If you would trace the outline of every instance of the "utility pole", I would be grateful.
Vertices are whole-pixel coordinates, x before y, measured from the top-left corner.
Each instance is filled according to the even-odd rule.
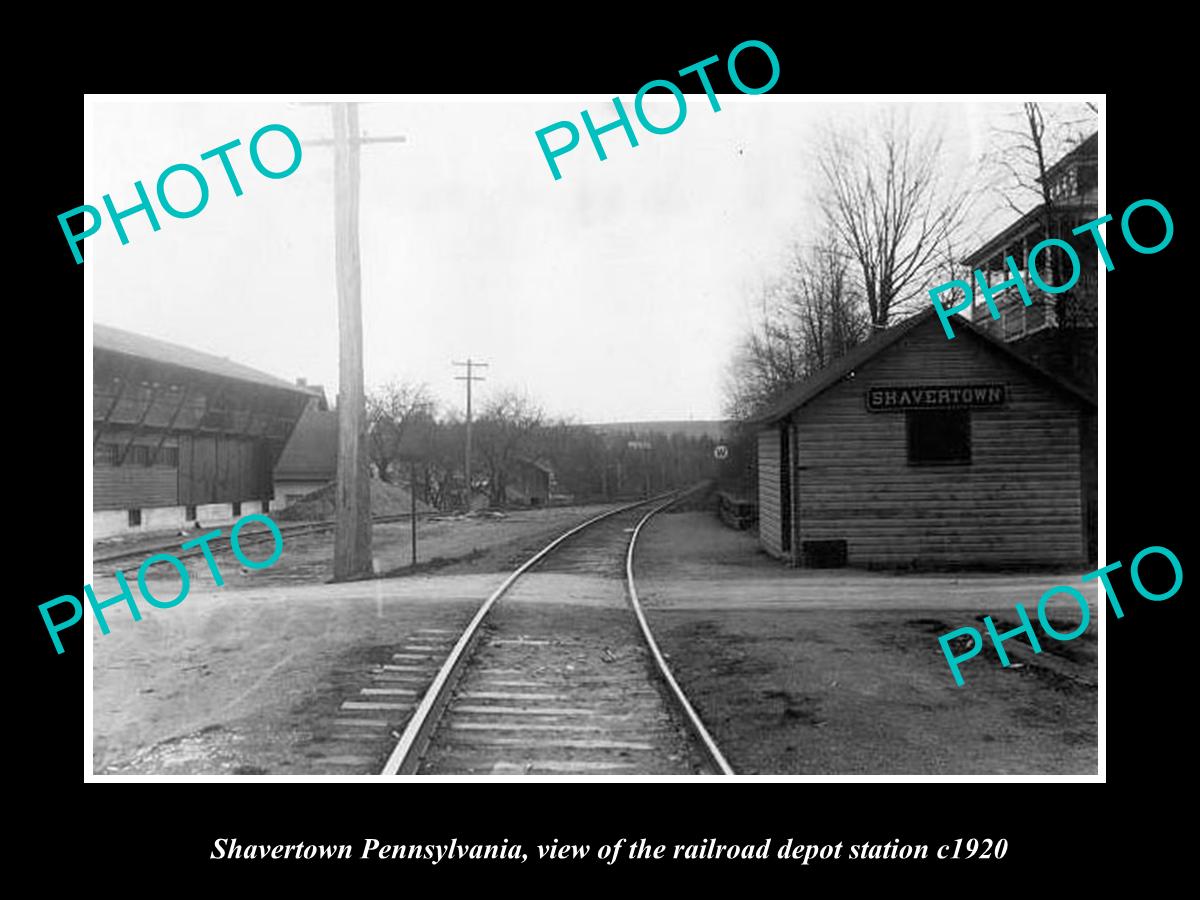
[[[455,380],[461,380],[466,382],[466,428],[465,451],[466,507],[470,511],[471,495],[471,465],[472,395],[472,382],[487,380],[481,376],[473,375],[473,368],[488,368],[488,363],[474,361],[470,357],[464,362],[452,362],[453,366],[465,367],[467,372],[466,376],[455,376]]]
[[[416,463],[414,459],[410,463],[410,516],[412,551],[412,555],[411,566],[415,567],[417,563],[417,518],[416,495]]]
[[[358,231],[359,209],[359,146],[369,142],[404,142],[404,137],[365,138],[359,131],[357,104],[335,103],[331,105],[333,122],[335,245],[339,330],[338,452],[334,560],[334,581],[343,581],[373,575],[371,516],[362,353],[361,282]],[[324,145],[331,142],[317,139],[309,145]]]

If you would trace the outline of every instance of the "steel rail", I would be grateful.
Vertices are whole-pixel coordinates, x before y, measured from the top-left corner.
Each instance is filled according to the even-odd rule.
[[[100,557],[93,558],[93,565],[111,562],[129,557],[168,551],[180,546],[179,542],[158,544],[126,550]],[[336,519],[296,523],[292,525],[275,523],[283,536],[303,534],[332,529],[336,524]],[[398,513],[372,517],[372,524],[389,524],[410,520],[411,513]],[[249,543],[262,542],[271,532],[266,528],[244,533],[240,538],[238,543]],[[453,512],[434,510],[418,511],[418,519],[435,518],[454,515]],[[199,549],[192,549],[177,555],[182,557],[198,555],[203,552]],[[213,541],[229,542],[229,535],[224,533]],[[547,506],[542,508],[566,508],[561,506]],[[652,501],[642,500],[637,505]]]
[[[710,763],[721,774],[731,776],[736,774],[725,759],[697,713],[688,700],[670,670],[651,632],[638,597],[633,572],[633,564],[636,542],[643,527],[653,516],[684,498],[688,494],[682,494],[651,510],[639,521],[630,538],[626,558],[627,589],[630,602],[644,637],[651,651],[660,675],[666,682],[673,698],[684,714],[685,718],[706,752]]]
[[[484,601],[468,624],[412,715],[380,774],[385,775],[406,775],[415,774],[443,712],[461,675],[479,632],[479,627],[493,606],[523,574],[547,556],[563,542],[597,522],[661,499],[669,493],[629,504],[607,511],[573,527],[556,538],[510,574],[500,586]]]
[[[129,557],[133,557],[180,548],[180,541],[168,544],[158,544],[126,550],[100,557],[93,558],[93,565],[111,562]],[[336,520],[320,520],[313,522],[299,523],[292,525],[275,523],[284,537],[316,532],[334,528]],[[246,543],[251,544],[264,542],[271,533],[270,529],[263,528],[252,531],[243,531],[239,536],[239,544]],[[410,514],[402,513],[376,517],[372,519],[373,524],[386,524],[410,520]],[[195,547],[177,555],[181,557],[199,555],[202,551]],[[224,532],[222,527],[223,534],[213,539],[213,543],[222,542],[229,543],[230,533]],[[417,518],[432,517],[439,514],[432,512],[420,512]],[[189,539],[184,536],[183,543]]]

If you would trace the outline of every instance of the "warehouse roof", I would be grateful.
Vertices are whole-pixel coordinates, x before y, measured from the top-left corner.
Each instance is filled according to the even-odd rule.
[[[762,413],[750,419],[753,423],[767,425],[777,421],[843,380],[855,370],[917,328],[937,318],[932,305],[925,310],[874,335],[788,390]],[[1059,390],[1091,406],[1095,406],[1095,400],[1077,387],[1049,372],[1019,354],[1009,345],[990,335],[961,316],[953,318],[955,333],[960,336],[970,335],[987,343]]]
[[[95,323],[93,329],[94,351],[121,354],[165,365],[187,369],[224,378],[282,389],[295,393],[308,394],[308,390],[288,381],[216,355],[110,326]]]
[[[308,404],[296,425],[275,467],[275,479],[280,480],[331,480],[336,477],[338,446],[338,412],[324,409],[315,400]]]

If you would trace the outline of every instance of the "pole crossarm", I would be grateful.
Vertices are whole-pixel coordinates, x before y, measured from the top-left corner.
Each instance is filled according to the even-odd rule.
[[[361,145],[377,143],[407,143],[407,137],[404,135],[396,135],[394,136],[381,136],[375,137],[361,136],[356,139],[349,139],[348,143],[354,145]],[[309,139],[304,142],[304,146],[336,146],[336,139],[324,138],[317,138],[315,139]]]

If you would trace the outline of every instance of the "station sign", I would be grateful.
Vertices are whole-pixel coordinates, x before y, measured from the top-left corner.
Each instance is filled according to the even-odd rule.
[[[961,384],[957,385],[921,385],[871,386],[865,393],[867,410],[872,412],[954,408],[989,408],[1003,405],[1007,398],[1006,386],[1002,384]]]

